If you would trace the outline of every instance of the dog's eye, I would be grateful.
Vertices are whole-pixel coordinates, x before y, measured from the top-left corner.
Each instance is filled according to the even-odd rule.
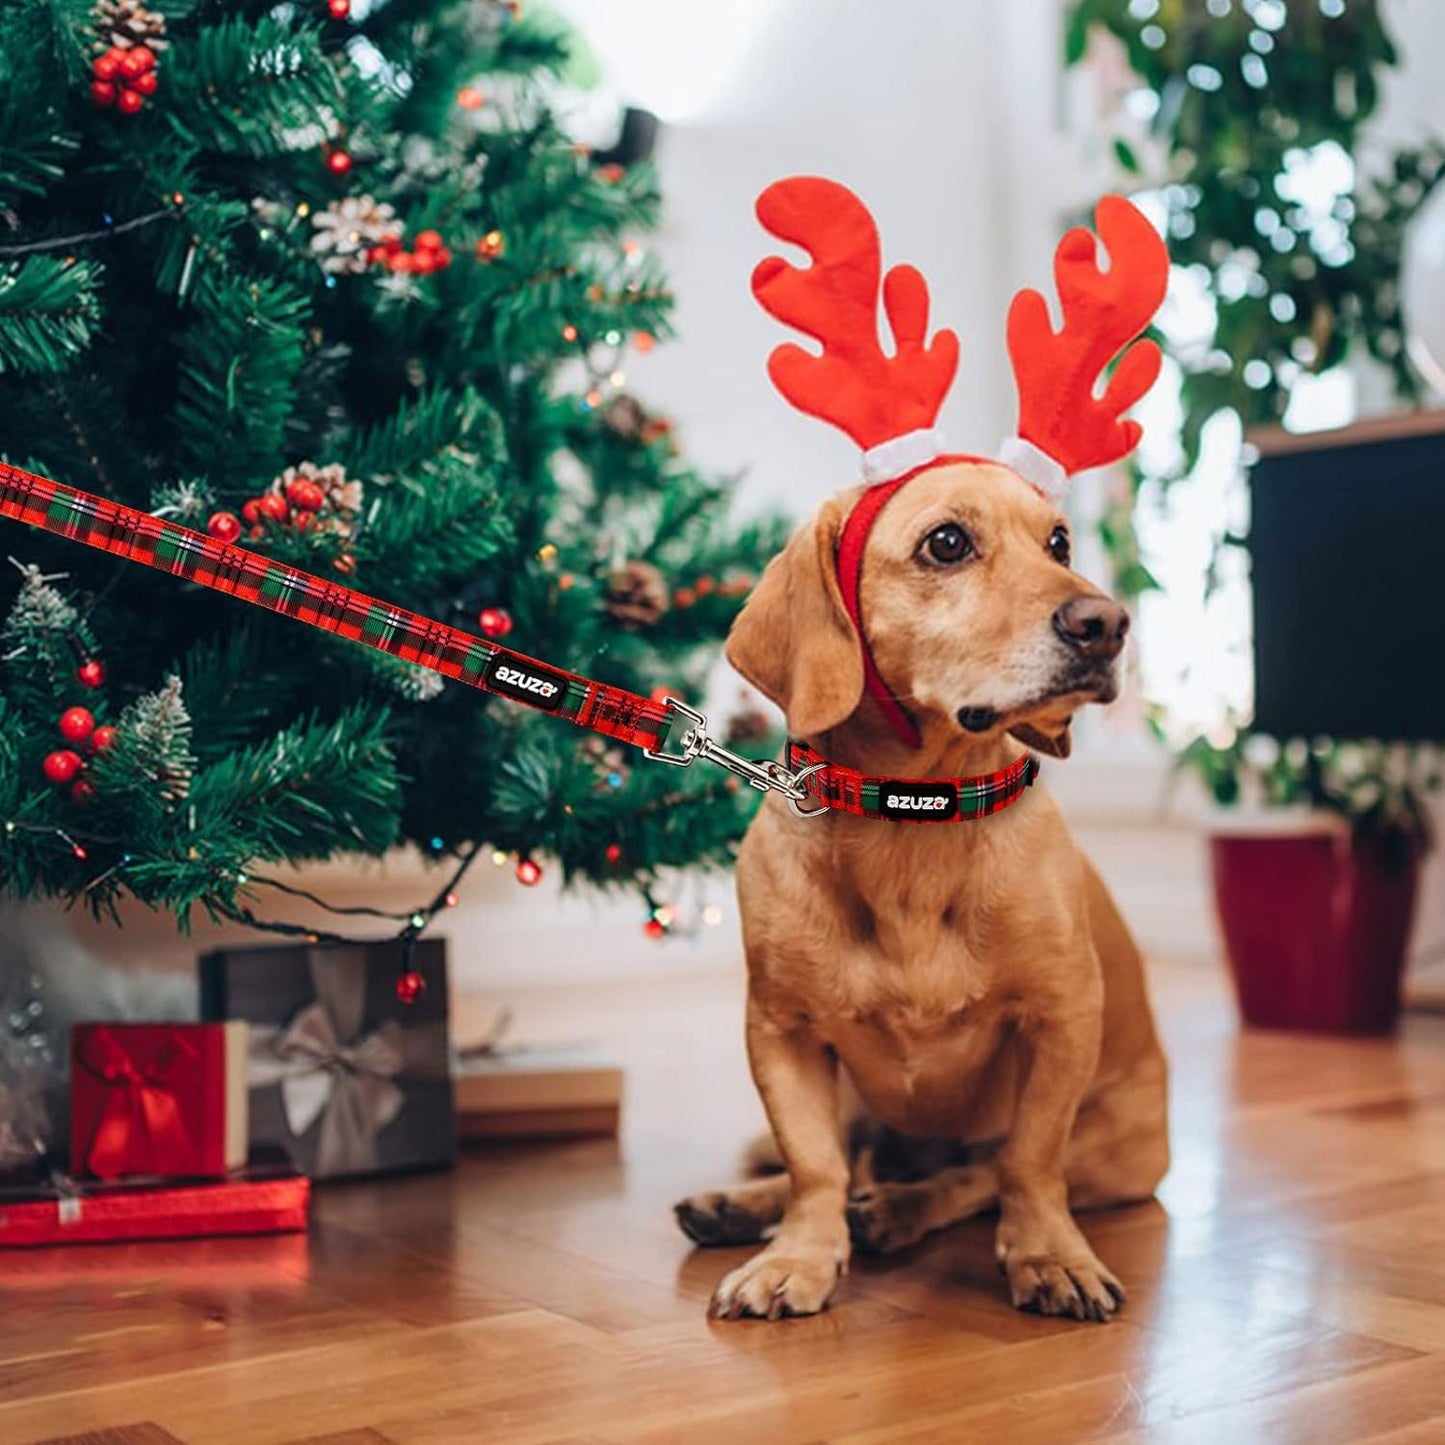
[[[1068,531],[1062,526],[1056,526],[1052,531],[1048,544],[1048,549],[1051,556],[1055,561],[1064,566],[1069,566],[1071,562],[1071,543]]]
[[[935,528],[924,540],[924,550],[930,560],[943,565],[951,565],[963,561],[973,553],[974,547],[972,540],[963,528],[953,523],[947,523]]]

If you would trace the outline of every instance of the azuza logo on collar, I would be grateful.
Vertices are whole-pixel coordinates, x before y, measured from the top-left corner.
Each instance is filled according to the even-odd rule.
[[[954,784],[943,782],[922,782],[914,780],[890,780],[884,782],[879,788],[880,810],[885,817],[904,820],[915,819],[943,820],[952,816],[958,809],[958,790]]]

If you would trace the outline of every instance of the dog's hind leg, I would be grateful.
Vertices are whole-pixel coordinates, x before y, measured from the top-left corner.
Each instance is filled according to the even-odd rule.
[[[998,1178],[991,1162],[948,1167],[927,1178],[908,1182],[883,1182],[851,1191],[846,1212],[853,1245],[866,1252],[886,1254],[905,1249],[930,1234],[991,1208],[998,1200]]]
[[[705,1246],[761,1243],[772,1234],[782,1217],[790,1192],[790,1182],[786,1173],[777,1173],[746,1181],[722,1190],[703,1192],[679,1201],[673,1209],[681,1230],[697,1244]]]

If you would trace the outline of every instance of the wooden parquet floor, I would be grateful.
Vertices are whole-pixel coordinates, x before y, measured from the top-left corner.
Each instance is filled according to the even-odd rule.
[[[859,1261],[828,1314],[779,1324],[706,1322],[703,1304],[737,1251],[693,1253],[673,1228],[669,1204],[680,1194],[721,1181],[758,1119],[741,1060],[739,980],[696,976],[528,1000],[529,1022],[610,1039],[630,1063],[622,1144],[586,1143],[473,1154],[456,1172],[322,1190],[310,1237],[0,1254],[0,1445],[59,1440],[101,1445],[441,1445],[445,1442],[650,1442],[851,1442],[1074,1442],[1445,1442],[1445,1019],[1413,1018],[1394,1043],[1238,1035],[1220,977],[1210,969],[1158,967],[1155,988],[1174,1066],[1175,1165],[1158,1204],[1085,1218],[1086,1231],[1132,1292],[1120,1321],[1104,1326],[1039,1320],[1009,1310],[991,1259],[991,1222],[979,1220],[889,1261]]]

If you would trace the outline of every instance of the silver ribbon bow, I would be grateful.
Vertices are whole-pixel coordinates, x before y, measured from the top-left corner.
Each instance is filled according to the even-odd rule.
[[[256,1090],[279,1082],[286,1121],[293,1137],[299,1138],[320,1119],[316,1161],[311,1172],[318,1177],[369,1172],[377,1167],[376,1135],[399,1114],[405,1098],[395,1079],[407,1064],[402,1028],[392,1020],[366,1036],[359,1037],[366,998],[366,958],[363,950],[308,951],[308,965],[317,997],[281,1028],[251,1028],[247,1085]]]

